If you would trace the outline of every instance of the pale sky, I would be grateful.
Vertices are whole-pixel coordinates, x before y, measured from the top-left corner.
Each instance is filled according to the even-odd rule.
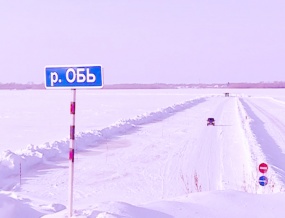
[[[105,84],[129,83],[211,83],[277,81],[285,81],[285,0],[279,0],[217,0],[213,1],[199,0],[105,0],[101,1],[81,0],[28,0],[24,1],[20,0],[11,1],[7,0],[0,0],[0,30],[1,83],[11,82],[22,83],[33,82],[42,84],[45,80],[44,66],[49,65],[97,64],[104,66],[104,78]]]

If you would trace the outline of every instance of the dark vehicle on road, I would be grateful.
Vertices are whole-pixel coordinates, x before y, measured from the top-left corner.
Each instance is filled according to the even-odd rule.
[[[215,126],[215,119],[213,118],[208,118],[207,121],[207,126],[211,125]]]

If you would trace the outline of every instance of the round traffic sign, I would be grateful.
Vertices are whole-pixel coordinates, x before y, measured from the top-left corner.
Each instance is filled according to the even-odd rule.
[[[266,173],[268,169],[268,165],[265,163],[261,163],[259,166],[259,171],[264,174],[265,173]]]
[[[268,178],[265,176],[261,176],[259,179],[259,184],[262,186],[264,186],[268,184]]]

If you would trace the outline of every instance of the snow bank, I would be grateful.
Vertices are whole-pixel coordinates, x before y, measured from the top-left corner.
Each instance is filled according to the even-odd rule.
[[[11,188],[15,188],[8,179],[4,180],[4,178],[15,177],[19,177],[19,182],[20,180],[21,174],[25,173],[37,166],[48,164],[52,161],[66,159],[69,148],[69,138],[61,141],[56,141],[52,143],[47,143],[38,146],[34,145],[28,145],[27,148],[20,151],[14,152],[8,150],[2,153],[0,161],[0,172],[1,170],[0,179],[0,187],[3,190],[11,190]],[[160,109],[157,111],[140,115],[134,118],[120,121],[112,125],[100,130],[92,130],[88,132],[83,132],[76,134],[76,145],[75,147],[76,151],[81,151],[89,147],[98,146],[102,141],[113,138],[119,135],[127,134],[135,130],[140,125],[160,121],[172,115],[177,112],[187,109],[205,101],[205,98],[199,98],[179,104],[178,104],[165,108]]]
[[[94,218],[120,218],[124,217],[137,218],[155,217],[156,218],[190,218],[188,217],[202,218],[206,217],[217,218],[225,217],[238,218],[242,217],[245,218],[260,217],[258,218],[279,217],[283,212],[283,203],[285,199],[285,193],[261,195],[252,194],[236,191],[229,190],[225,191],[218,191],[198,193],[192,193],[191,195],[179,197],[165,201],[159,201],[144,205],[134,205],[123,202],[108,202],[97,204],[92,208],[85,210],[77,210],[74,215],[75,217]],[[44,216],[42,218],[63,218],[66,213],[66,210],[60,212]]]
[[[15,196],[15,195],[3,192],[0,192],[0,205],[1,217],[11,218],[14,217],[40,217],[44,214],[30,207],[30,205],[28,205],[29,200],[25,199],[20,199]]]

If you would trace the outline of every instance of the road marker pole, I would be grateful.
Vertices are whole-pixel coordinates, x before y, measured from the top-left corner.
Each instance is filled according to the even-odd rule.
[[[75,113],[76,95],[76,89],[72,89],[73,98],[71,103],[70,106],[70,112],[72,120],[71,119],[70,134],[70,138],[69,157],[69,167],[70,171],[69,176],[69,217],[72,217],[73,211],[73,192],[74,174],[74,153],[75,135]]]
[[[21,184],[22,172],[22,168],[21,170],[22,166],[21,168],[21,161],[20,163],[20,186],[21,188]]]

